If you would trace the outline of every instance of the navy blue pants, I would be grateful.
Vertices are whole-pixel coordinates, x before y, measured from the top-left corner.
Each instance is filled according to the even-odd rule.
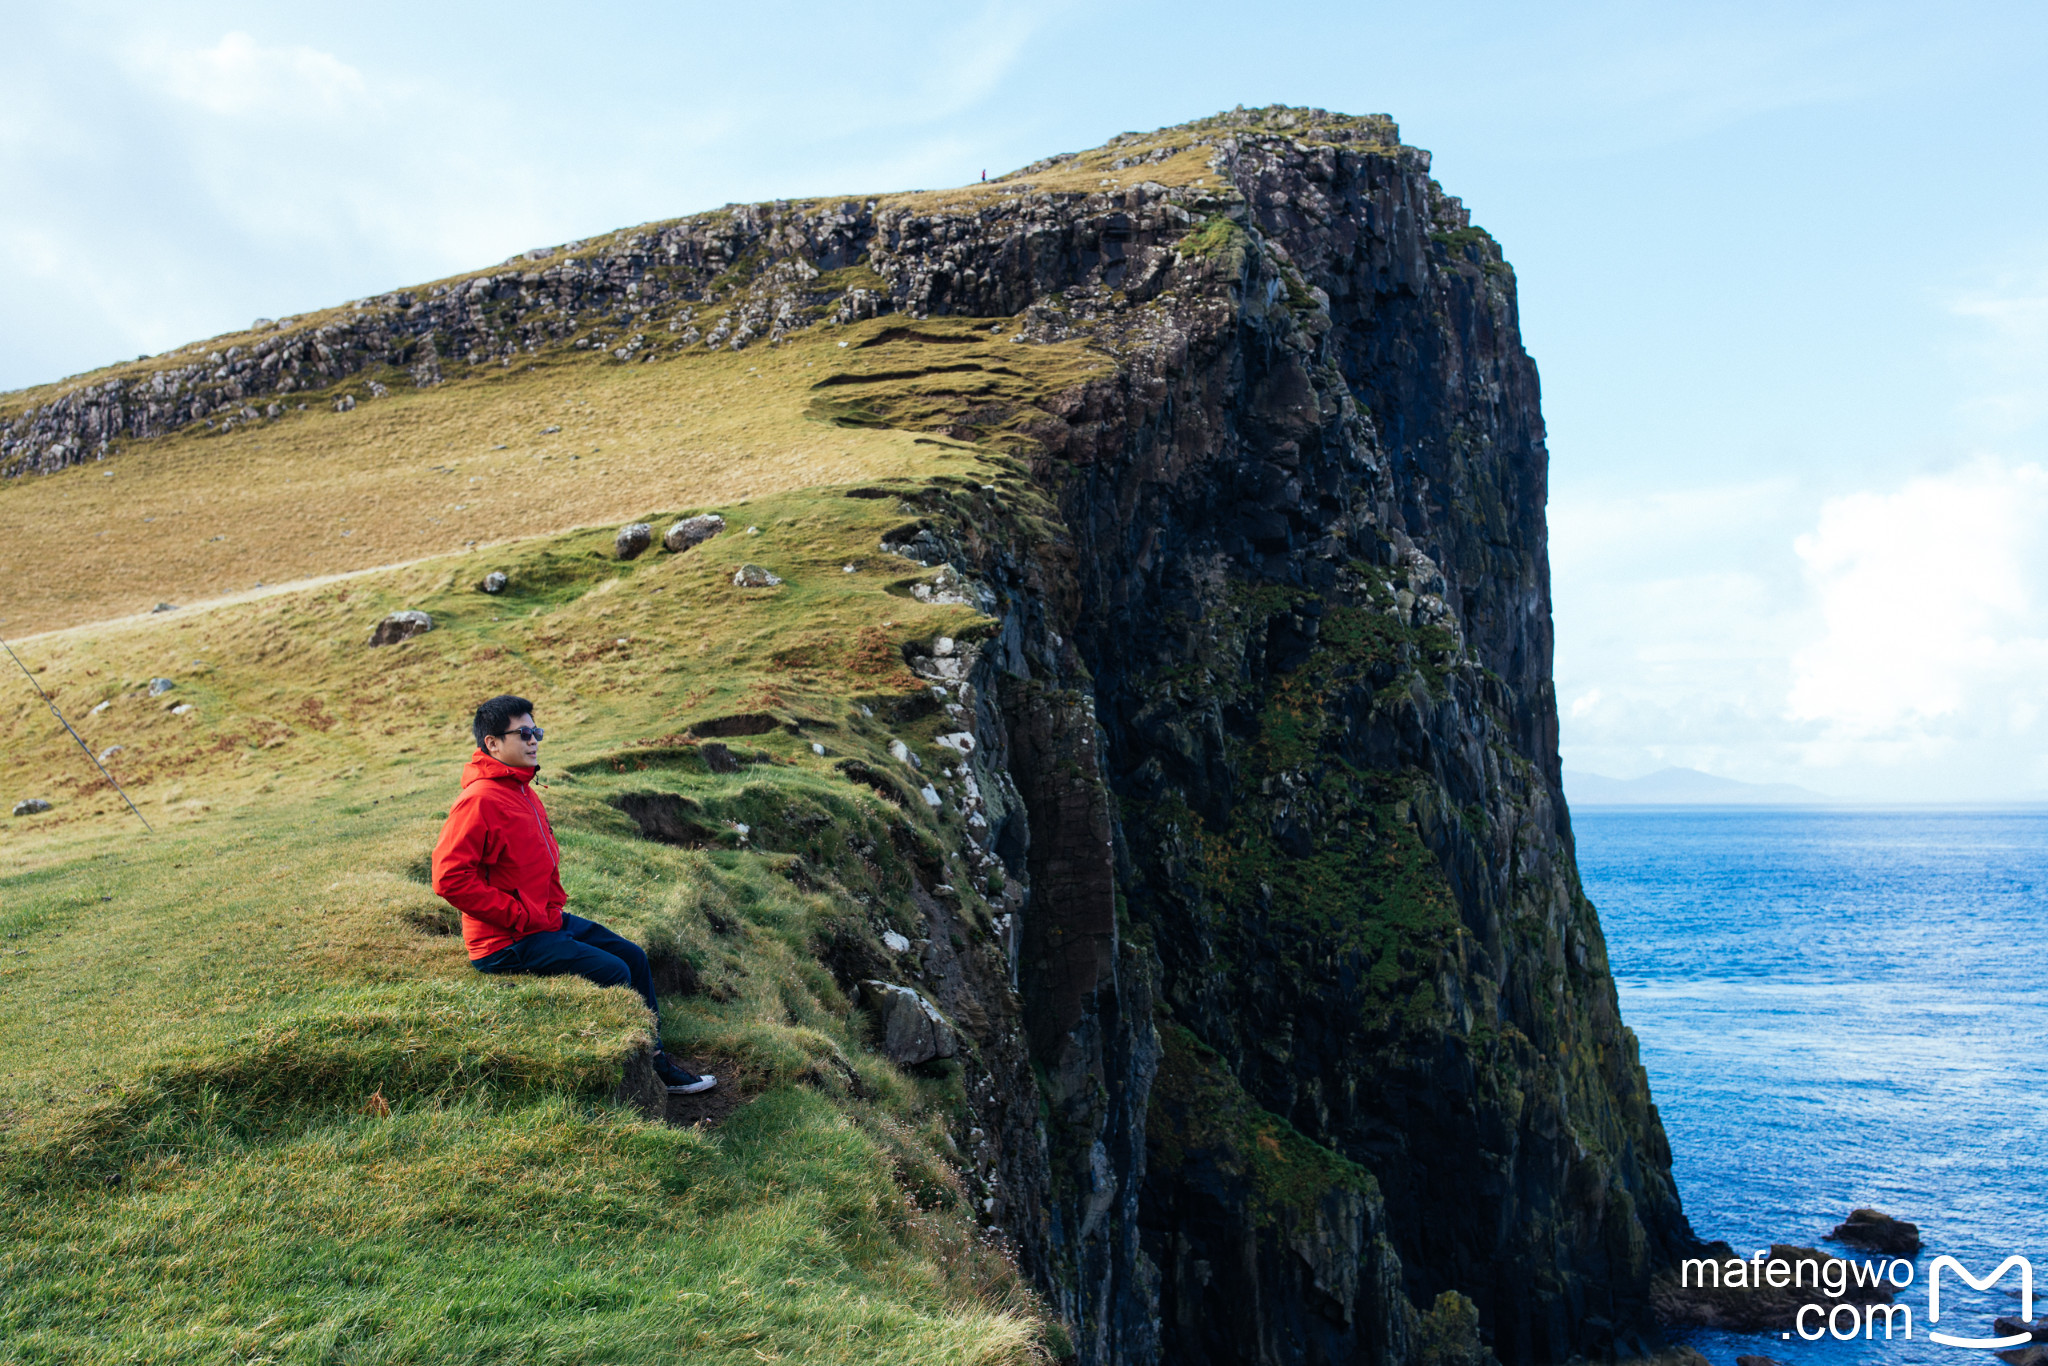
[[[477,970],[492,974],[507,973],[550,975],[573,973],[601,986],[632,985],[658,1017],[658,1006],[646,953],[637,945],[595,922],[564,912],[562,930],[535,933],[472,963]]]

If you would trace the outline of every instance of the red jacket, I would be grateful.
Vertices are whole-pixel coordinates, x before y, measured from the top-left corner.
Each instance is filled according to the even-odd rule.
[[[433,855],[433,891],[461,911],[465,944],[472,960],[486,957],[533,933],[560,930],[567,897],[559,876],[560,852],[544,809],[531,785],[537,770],[507,766],[478,749],[462,772],[462,792],[452,807]]]

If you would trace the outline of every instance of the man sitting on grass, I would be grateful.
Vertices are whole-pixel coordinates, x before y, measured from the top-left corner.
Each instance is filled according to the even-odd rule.
[[[647,956],[639,946],[592,921],[565,912],[566,894],[559,876],[561,855],[543,806],[532,790],[543,732],[533,721],[531,702],[503,694],[484,702],[475,713],[473,731],[478,747],[463,772],[461,789],[433,853],[433,890],[461,912],[465,943],[474,968],[487,973],[576,974],[601,986],[631,985],[656,1014],[654,1067],[670,1093],[695,1094],[713,1088],[715,1076],[697,1076],[674,1065],[660,1049],[659,1010]]]

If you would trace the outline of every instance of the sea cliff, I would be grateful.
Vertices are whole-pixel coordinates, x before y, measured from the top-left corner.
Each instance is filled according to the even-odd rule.
[[[843,366],[810,386],[809,418],[831,426],[914,430],[983,459],[1006,480],[939,478],[848,490],[897,511],[879,549],[917,566],[921,599],[974,609],[972,627],[903,648],[911,689],[849,700],[878,725],[937,724],[949,756],[940,854],[903,842],[902,909],[918,930],[917,985],[961,1041],[957,1165],[985,1225],[1006,1237],[1086,1363],[1555,1361],[1643,1348],[1652,1276],[1691,1243],[1650,1089],[1618,1007],[1597,915],[1579,888],[1558,760],[1545,518],[1546,463],[1536,370],[1520,341],[1513,269],[1389,121],[1275,107],[1122,138],[955,194],[743,206],[520,257],[494,270],[259,329],[231,344],[29,394],[0,414],[0,471],[20,477],[61,470],[179,430],[227,432],[500,371],[554,348],[635,367],[849,329]],[[820,958],[849,993],[894,971],[879,924],[819,946]],[[919,793],[862,761],[841,770],[922,819]],[[769,707],[765,726],[813,733]]]

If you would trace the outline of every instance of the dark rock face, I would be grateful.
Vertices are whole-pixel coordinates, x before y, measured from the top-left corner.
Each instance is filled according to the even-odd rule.
[[[1022,306],[1026,339],[1086,336],[1118,358],[1116,374],[1040,403],[1032,470],[1059,510],[1055,543],[1013,548],[962,505],[921,522],[919,561],[945,558],[993,593],[1002,626],[978,685],[998,699],[1027,831],[1005,858],[1030,882],[1017,966],[1025,1026],[1047,1095],[1051,1217],[1027,1259],[1072,1321],[1083,1361],[1404,1361],[1421,1333],[1479,1333],[1506,1363],[1641,1350],[1651,1326],[1650,1278],[1692,1244],[1633,1037],[1620,1021],[1597,917],[1578,886],[1557,758],[1544,515],[1546,464],[1535,370],[1519,343],[1512,275],[1494,245],[1426,175],[1427,155],[1312,121],[1288,134],[1253,124],[1215,144],[1236,195],[1200,219],[1133,202],[1111,252],[1017,253],[990,223],[930,227],[978,286],[972,309]],[[1260,1184],[1277,1150],[1320,1154],[1298,1185]],[[1054,296],[1041,272],[1051,258],[1077,272]],[[1064,242],[1105,242],[1077,213]]]
[[[1535,372],[1518,342],[1511,277],[1486,237],[1421,172],[1420,159],[1247,137],[1225,153],[1247,205],[1214,269],[1240,307],[1219,319],[1197,297],[1169,314],[1167,337],[1134,356],[1126,377],[1081,399],[1097,425],[1088,455],[1063,474],[1060,501],[1080,547],[1077,643],[1092,672],[1126,839],[1129,912],[1157,946],[1161,996],[1262,1107],[1374,1173],[1412,1301],[1456,1289],[1475,1300],[1497,1355],[1514,1362],[1609,1348],[1613,1326],[1644,1322],[1650,1272],[1689,1240],[1632,1036],[1620,1024],[1597,919],[1578,888],[1559,783],[1543,512],[1545,465]],[[1257,1289],[1219,1274],[1208,1286],[1208,1312],[1222,1315]],[[1158,1241],[1177,1236],[1168,1219],[1147,1217]]]

